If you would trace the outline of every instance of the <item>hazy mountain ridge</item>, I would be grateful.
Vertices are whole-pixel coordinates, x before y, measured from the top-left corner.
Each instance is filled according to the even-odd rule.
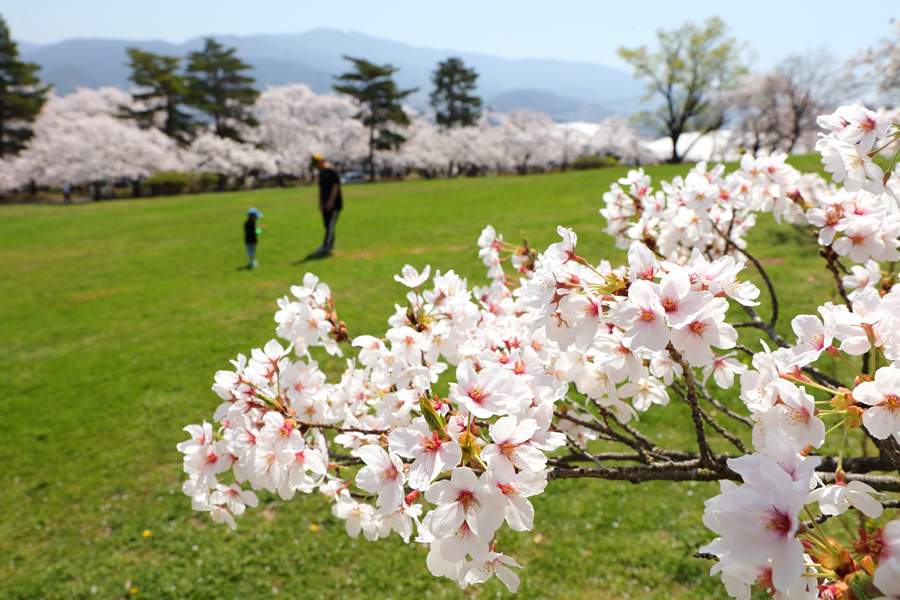
[[[558,120],[570,120],[574,114],[583,120],[599,120],[610,114],[629,114],[635,111],[644,88],[626,72],[597,64],[541,59],[507,59],[481,54],[417,47],[356,33],[325,29],[315,29],[302,34],[274,34],[243,36],[223,35],[214,37],[224,46],[237,48],[237,55],[253,67],[258,89],[294,82],[307,83],[317,94],[330,91],[334,76],[347,71],[349,63],[341,58],[346,55],[365,59],[378,64],[389,63],[400,69],[394,76],[401,89],[420,88],[409,100],[419,108],[427,108],[427,96],[431,89],[431,74],[439,61],[455,55],[479,73],[477,92],[488,106],[501,110],[525,108],[546,112]],[[21,58],[42,65],[40,75],[44,81],[55,85],[57,93],[66,94],[80,87],[112,86],[129,90],[126,48],[134,46],[150,52],[182,57],[203,47],[203,38],[196,38],[179,45],[157,40],[119,40],[73,39],[46,46],[20,43]]]

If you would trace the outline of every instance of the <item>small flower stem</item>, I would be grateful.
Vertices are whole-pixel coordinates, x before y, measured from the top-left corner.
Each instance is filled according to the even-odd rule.
[[[827,431],[826,432],[826,436],[832,432],[839,427],[845,424],[845,420],[842,420]],[[846,436],[846,431],[845,433],[845,438]],[[838,414],[836,413],[831,413],[834,414]],[[821,412],[820,415],[822,414]]]
[[[846,359],[842,352],[838,351],[835,353],[829,355],[837,357],[840,360],[846,365],[857,375],[864,379],[866,379],[868,376],[863,373],[854,365]]]
[[[839,451],[838,461],[838,465],[836,471],[842,471],[842,463],[843,453],[848,434],[850,430],[850,427],[846,427],[841,443]]]
[[[804,509],[813,524],[813,528],[810,532],[810,537],[814,539],[812,540],[824,549],[829,547],[827,540],[827,536],[825,536],[820,526],[816,521],[815,517],[809,507],[804,505]]]
[[[788,375],[783,377],[784,379],[800,385],[811,387],[824,391],[828,393],[833,394],[838,392],[835,390],[809,380],[802,380],[792,376]]]

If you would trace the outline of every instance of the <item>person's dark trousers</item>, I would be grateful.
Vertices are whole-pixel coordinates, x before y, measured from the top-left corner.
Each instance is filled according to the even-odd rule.
[[[326,230],[323,247],[329,250],[334,249],[335,237],[335,228],[340,212],[339,210],[333,210],[331,211],[322,211],[323,221]]]

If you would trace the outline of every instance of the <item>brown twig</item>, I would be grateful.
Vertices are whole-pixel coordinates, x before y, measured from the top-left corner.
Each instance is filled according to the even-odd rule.
[[[695,428],[695,433],[700,453],[700,467],[710,467],[713,462],[713,454],[709,446],[697,397],[696,389],[694,385],[693,374],[690,364],[684,359],[680,352],[676,350],[670,341],[666,348],[674,362],[681,366],[686,390],[685,400],[686,400],[691,409],[691,415]]]

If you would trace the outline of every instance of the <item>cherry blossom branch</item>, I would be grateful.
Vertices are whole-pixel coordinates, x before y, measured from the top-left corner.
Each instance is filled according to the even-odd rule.
[[[894,467],[894,469],[900,472],[900,452],[891,437],[886,438],[888,439],[880,440],[873,438],[872,439],[881,450],[884,453],[889,457]]]
[[[634,427],[626,423],[622,423],[616,420],[616,424],[642,444],[646,448],[651,452],[655,452],[660,449],[653,441]],[[605,407],[600,406],[601,411],[605,418],[608,418],[610,411]]]
[[[548,458],[548,464],[561,467],[577,462],[596,461],[606,461],[643,462],[642,455],[629,453],[603,452],[605,453],[586,454],[575,453],[564,456]]]
[[[597,478],[611,480],[626,480],[632,483],[638,483],[646,481],[716,481],[724,479],[740,481],[740,476],[721,464],[713,464],[714,469],[699,467],[700,459],[682,462],[655,463],[648,465],[642,465],[610,467],[553,468],[547,474],[548,481],[559,479],[582,478]]]
[[[735,420],[740,422],[749,427],[753,428],[753,421],[748,417],[736,413],[721,403],[710,394],[702,383],[695,381],[695,385],[704,398],[718,410]]]
[[[700,407],[697,398],[696,390],[694,385],[693,374],[690,364],[685,360],[680,352],[669,342],[666,348],[674,362],[681,366],[687,393],[686,392],[685,399],[691,409],[692,420],[694,421],[695,433],[700,452],[700,465],[706,467],[710,465],[712,461],[712,453],[707,440]]]
[[[587,428],[597,432],[603,434],[606,441],[622,443],[630,447],[643,457],[641,462],[650,463],[651,459],[646,449],[637,441],[626,437],[613,430],[607,421],[605,425],[598,422],[592,422],[577,418],[565,412],[558,411],[554,411],[554,415],[558,418],[566,419],[576,424]],[[590,416],[596,421],[597,417],[591,414]]]
[[[352,427],[343,427],[333,424],[310,422],[304,421],[297,419],[296,422],[298,426],[314,429],[322,429],[335,431],[339,433],[358,433],[366,435],[381,435],[389,433],[389,430],[367,429]]]
[[[582,446],[567,432],[563,432],[567,440],[567,446],[571,449],[577,450],[579,454],[585,457],[585,459],[592,461],[599,467],[604,467],[600,459],[595,456],[588,453],[586,449]]]
[[[842,277],[837,268],[839,263],[837,254],[830,245],[819,248],[819,254],[825,259],[828,270],[832,273],[837,289],[847,308],[852,310],[852,303],[849,298],[843,285]]]
[[[875,475],[852,473],[848,472],[846,475],[846,481],[859,481],[866,484],[879,491],[886,492],[900,492],[900,478],[890,475]],[[825,484],[836,483],[835,472],[828,472],[816,471],[816,475],[820,477]]]
[[[820,513],[812,520],[804,522],[807,528],[812,529],[817,524],[822,524],[831,518],[840,515],[831,515]],[[888,501],[881,502],[882,507],[885,509],[893,509],[900,508],[900,500],[890,500]],[[854,506],[848,507],[853,510],[859,510]],[[694,557],[700,557],[695,554]]]
[[[735,446],[737,450],[744,454],[749,453],[742,441],[728,431],[701,407],[697,406],[703,420],[722,436]],[[679,395],[684,402],[691,406],[689,401],[686,397],[683,390],[673,385],[672,388],[675,393]]]
[[[841,462],[842,467],[845,471],[859,474],[868,473],[875,471],[889,471],[893,469],[893,465],[889,457],[884,454],[871,457],[850,457],[844,456]],[[821,456],[822,461],[819,468],[824,471],[836,471],[838,467],[838,457],[834,456]]]
[[[772,307],[772,316],[768,326],[774,333],[774,327],[778,319],[779,311],[779,306],[774,286],[767,273],[760,262],[752,255],[744,249],[740,247],[726,235],[713,225],[712,229],[722,236],[726,243],[726,251],[729,246],[734,248],[752,262],[763,279],[766,285],[769,295]],[[767,333],[769,329],[764,329]]]

